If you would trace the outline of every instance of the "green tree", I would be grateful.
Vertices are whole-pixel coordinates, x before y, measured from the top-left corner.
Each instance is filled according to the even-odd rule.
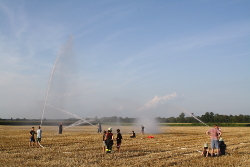
[[[182,112],[179,116],[179,122],[182,123],[186,123],[185,114]]]
[[[246,123],[250,123],[250,116],[248,115],[244,115],[243,118],[243,122]]]
[[[215,113],[211,112],[209,114],[209,121],[210,123],[214,123],[214,114]]]
[[[166,119],[166,123],[177,123],[177,121],[175,117],[171,117]]]
[[[209,112],[206,112],[204,116],[203,114],[201,117],[201,120],[206,123],[210,123],[210,116]]]

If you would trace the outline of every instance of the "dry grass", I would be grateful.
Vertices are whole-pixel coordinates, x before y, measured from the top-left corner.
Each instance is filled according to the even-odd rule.
[[[62,135],[57,134],[58,127],[52,126],[42,126],[43,134],[42,144],[45,148],[28,146],[30,126],[0,126],[0,166],[97,166],[180,166],[184,167],[189,166],[214,166],[218,167],[223,166],[250,166],[250,137],[249,128],[241,127],[228,127],[223,128],[223,137],[227,146],[227,155],[218,157],[208,158],[202,157],[197,150],[201,150],[204,143],[210,143],[209,139],[204,133],[209,129],[206,127],[161,127],[162,133],[153,135],[156,138],[146,138],[151,134],[143,135],[137,134],[137,138],[133,139],[129,138],[132,127],[128,126],[119,127],[123,136],[121,153],[115,152],[111,154],[106,154],[102,152],[102,135],[98,134],[96,127],[90,126],[82,126],[72,127],[64,130]],[[112,150],[116,151],[115,146]],[[107,127],[102,128],[107,130]]]

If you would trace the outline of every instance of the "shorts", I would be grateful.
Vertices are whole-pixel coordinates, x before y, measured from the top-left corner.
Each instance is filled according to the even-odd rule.
[[[103,147],[106,147],[106,143],[107,142],[103,141]]]
[[[214,149],[214,148],[219,149],[219,140],[212,139],[211,142],[211,148]]]
[[[37,142],[41,142],[41,138],[37,138]]]
[[[121,144],[122,143],[117,143],[117,148],[120,148]]]
[[[35,138],[31,137],[30,140],[30,142],[35,142]]]

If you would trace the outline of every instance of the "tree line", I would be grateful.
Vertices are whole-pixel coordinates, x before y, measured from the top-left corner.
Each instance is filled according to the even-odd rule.
[[[205,114],[200,116],[196,116],[192,113],[193,116],[186,116],[185,113],[181,113],[178,117],[171,117],[167,118],[161,117],[157,117],[155,118],[157,122],[162,123],[201,123],[197,120],[199,120],[205,123],[250,123],[250,115],[241,115],[243,114],[237,115],[225,115],[215,114],[212,112],[206,112]],[[97,118],[99,117],[91,118],[84,118],[87,120],[91,122],[102,123],[107,122],[111,122],[116,123],[114,122],[125,123],[135,123],[137,118],[131,118],[127,117],[123,118],[124,117],[111,116],[113,117],[107,117]],[[21,119],[17,118],[18,119],[8,119],[8,120],[0,118],[0,124],[7,121],[11,122],[16,121],[26,122],[35,121],[40,121],[35,119],[29,120],[31,119],[24,119],[26,118]],[[46,120],[46,118],[44,118],[44,122],[54,122],[61,121],[71,123],[73,123],[78,120],[74,118],[64,119],[56,120],[58,119],[50,120]]]
[[[178,117],[171,117],[167,118],[161,117],[156,117],[157,122],[162,123],[199,123],[198,119],[205,123],[250,123],[250,115],[241,115],[243,114],[237,115],[225,115],[215,114],[212,112],[207,112],[203,115],[199,116],[194,116],[192,112],[192,116],[185,117],[185,113],[181,113]],[[136,120],[136,118],[132,118],[124,117],[126,118],[121,117],[113,116],[111,117],[105,117],[99,118],[95,117],[95,121],[100,122],[113,122],[130,123],[134,123]]]

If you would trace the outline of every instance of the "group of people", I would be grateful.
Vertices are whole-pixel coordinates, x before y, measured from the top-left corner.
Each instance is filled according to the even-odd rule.
[[[114,136],[112,132],[112,128],[111,127],[107,129],[109,130],[107,131],[104,130],[103,135],[103,152],[110,153],[111,153],[114,139]],[[121,153],[120,152],[120,149],[122,141],[122,134],[120,133],[120,129],[115,130],[117,131],[116,141],[117,143],[116,148],[117,146],[117,152]]]
[[[30,136],[29,146],[34,146],[36,142],[36,146],[41,142],[42,134],[41,126],[39,126],[37,131],[36,132],[34,127],[33,126],[29,134]],[[36,134],[36,138],[35,140],[35,136]]]
[[[202,155],[205,157],[212,157],[216,156],[225,155],[226,145],[224,142],[223,138],[221,138],[222,134],[221,130],[218,125],[214,125],[214,128],[210,129],[206,133],[211,139],[211,151],[210,151],[207,143],[205,143],[203,148]],[[114,139],[116,140],[116,144],[117,152],[121,153],[120,152],[121,145],[122,141],[122,135],[119,128],[116,130],[117,134],[115,139],[114,136],[112,132],[112,127],[108,128],[108,131],[103,130],[103,152],[110,153],[111,153]],[[37,130],[36,132],[34,126],[29,133],[30,137],[29,146],[40,145],[40,144],[42,137],[42,130],[40,125]],[[98,124],[98,133],[102,133],[101,125],[102,124]],[[60,123],[59,128],[59,134],[62,134],[62,123]],[[136,136],[135,132],[133,130],[132,132],[132,136],[129,137],[131,138],[135,138]],[[144,127],[145,126],[141,125],[141,133],[144,134]],[[35,136],[36,134],[36,138],[35,140]],[[215,151],[216,148],[216,153]]]
[[[116,130],[117,134],[116,138],[114,138],[114,134],[112,133],[112,129],[111,127],[107,129],[109,130],[107,131],[103,130],[103,152],[110,153],[111,153],[114,142],[114,140],[116,140],[116,144],[117,152],[121,153],[120,152],[121,145],[122,141],[122,135],[120,131],[120,129],[118,129]],[[98,124],[97,129],[98,129],[98,133],[101,133],[101,124]],[[135,132],[133,130],[132,132],[132,136],[129,137],[131,138],[135,138],[136,136]],[[144,133],[144,127],[145,126],[141,125],[141,131],[143,135]]]
[[[37,130],[36,132],[34,127],[32,127],[30,132],[29,133],[30,137],[29,142],[29,146],[34,146],[36,144],[37,147],[38,143],[41,147],[40,142],[41,144],[42,134],[42,130],[40,125]],[[59,134],[62,134],[63,127],[61,122],[59,125]],[[35,136],[36,134],[36,138],[35,140]]]
[[[210,129],[206,133],[211,139],[211,151],[210,151],[207,143],[205,143],[203,148],[202,155],[205,157],[212,157],[216,156],[225,155],[226,145],[223,138],[221,138],[222,134],[221,130],[218,125],[214,125],[214,128]],[[117,152],[121,153],[120,152],[121,145],[122,141],[122,135],[119,128],[116,130],[117,134],[116,133],[116,138],[114,138],[114,134],[112,132],[112,127],[108,128],[108,131],[103,130],[103,152],[110,153],[111,153],[113,144],[114,144],[114,139],[116,140],[116,144]],[[37,130],[36,132],[34,126],[29,133],[30,137],[29,146],[40,145],[40,144],[42,137],[42,130],[40,125]],[[60,123],[59,128],[59,134],[62,134],[62,123]],[[102,132],[101,128],[101,124],[98,124],[98,133]],[[132,136],[129,137],[131,138],[135,138],[136,136],[135,132],[133,130],[132,132]],[[144,134],[144,127],[145,126],[141,125],[141,133]],[[36,138],[35,140],[35,136],[36,134]],[[215,151],[216,148],[216,153]]]
[[[216,156],[225,155],[226,145],[224,142],[223,138],[221,138],[222,134],[221,130],[218,125],[214,125],[214,128],[211,129],[206,132],[206,133],[211,139],[211,153],[208,147],[208,145],[206,142],[204,145],[203,152],[202,150],[202,155],[206,157],[212,157]],[[217,152],[215,154],[215,150],[216,148]]]

